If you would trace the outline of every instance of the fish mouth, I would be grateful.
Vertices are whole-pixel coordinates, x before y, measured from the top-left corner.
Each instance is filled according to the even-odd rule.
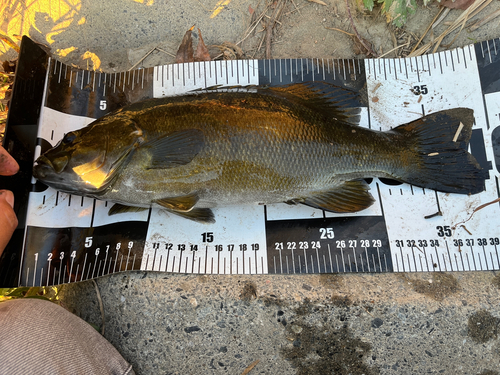
[[[60,175],[54,167],[53,163],[49,159],[44,156],[40,156],[36,161],[36,163],[33,168],[33,176],[39,181],[47,186],[51,187],[57,190],[71,194],[80,192],[80,191],[64,181],[64,177]]]
[[[42,155],[36,160],[36,164],[34,168],[38,173],[42,175],[42,178],[45,177],[45,173],[51,171],[49,172],[54,172],[57,174],[61,173],[65,168],[69,162],[69,158],[66,155],[55,158],[51,160],[44,155]]]
[[[43,155],[36,160],[36,164],[33,168],[33,176],[38,179],[42,179],[46,178],[48,174],[55,172],[55,170],[54,166],[50,160],[46,157]]]

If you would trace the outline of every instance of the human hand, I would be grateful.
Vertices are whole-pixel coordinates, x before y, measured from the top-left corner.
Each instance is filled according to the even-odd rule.
[[[8,190],[0,190],[0,255],[2,254],[18,224],[17,218],[13,210],[14,202],[14,196],[12,192]],[[17,173],[19,169],[19,166],[15,159],[0,145],[0,175],[7,176],[13,175]]]

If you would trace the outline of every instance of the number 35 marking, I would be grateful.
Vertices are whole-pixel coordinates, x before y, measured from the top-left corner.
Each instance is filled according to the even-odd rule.
[[[439,237],[449,237],[453,234],[452,233],[450,226],[436,226],[437,234]]]
[[[422,85],[418,86],[414,86],[411,90],[415,95],[424,95],[428,94],[428,89],[426,85]]]

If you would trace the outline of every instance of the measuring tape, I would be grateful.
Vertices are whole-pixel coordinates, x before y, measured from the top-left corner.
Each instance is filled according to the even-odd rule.
[[[59,284],[84,280],[120,271],[133,270],[210,274],[272,274],[496,270],[500,269],[500,208],[498,202],[474,213],[475,208],[499,198],[500,143],[500,38],[453,50],[413,58],[352,60],[314,59],[240,60],[200,62],[167,65],[111,74],[76,69],[50,58],[29,39],[23,38],[6,136],[6,146],[29,172],[17,179],[16,191],[29,191],[17,210],[21,225],[2,263],[12,277],[17,264],[16,284],[30,286]],[[324,81],[357,91],[361,98],[361,126],[379,130],[386,130],[436,111],[458,107],[472,108],[476,117],[469,150],[489,175],[484,192],[471,196],[446,194],[380,178],[369,179],[375,202],[370,208],[357,213],[336,214],[301,205],[291,206],[285,204],[222,207],[213,210],[218,222],[208,225],[182,219],[158,209],[108,216],[108,202],[58,192],[32,179],[30,173],[34,158],[60,141],[65,133],[81,128],[96,119],[127,104],[149,98],[183,94],[191,90],[215,86],[282,85],[307,81]]]

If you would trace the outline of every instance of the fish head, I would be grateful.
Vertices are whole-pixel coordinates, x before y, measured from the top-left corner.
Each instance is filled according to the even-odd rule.
[[[33,171],[33,176],[48,186],[64,192],[85,195],[97,196],[105,192],[107,188],[111,186],[115,178],[127,163],[133,151],[143,142],[142,131],[133,121],[125,119],[105,118],[93,122],[80,130],[67,133],[55,146],[44,153],[37,159]]]

